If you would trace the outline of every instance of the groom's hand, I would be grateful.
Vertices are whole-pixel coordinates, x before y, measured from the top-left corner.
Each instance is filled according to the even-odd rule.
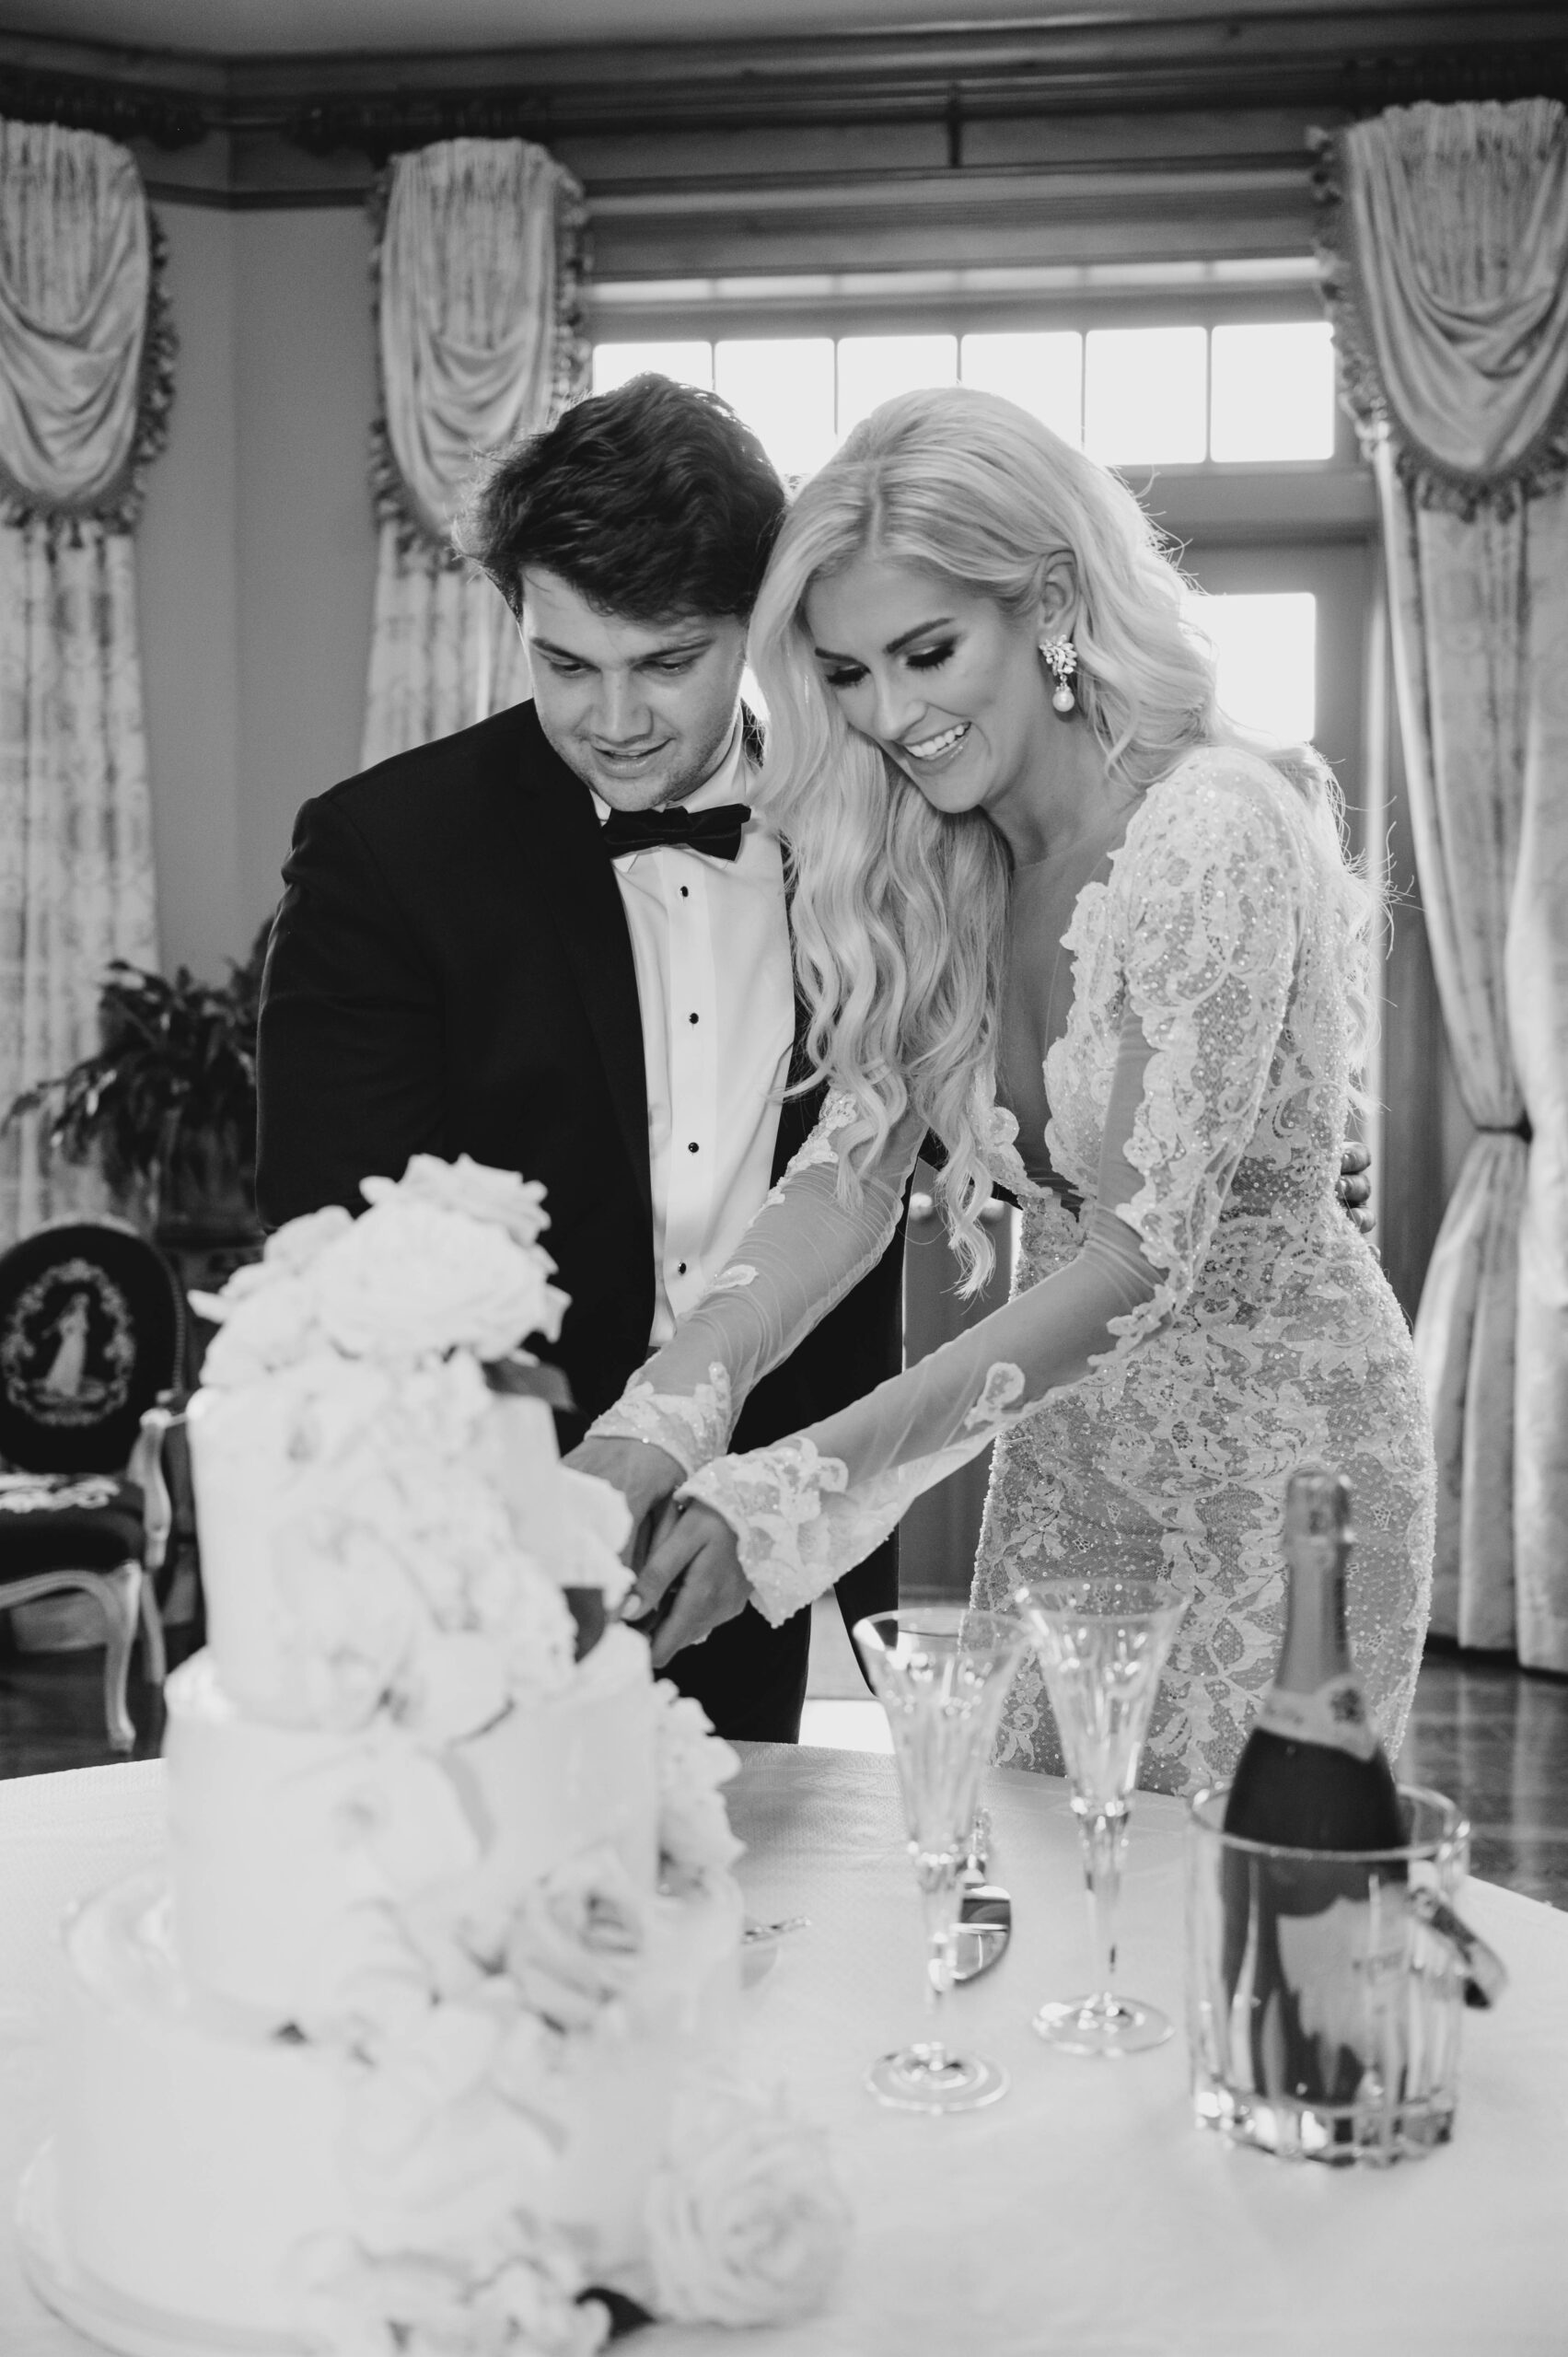
[[[1362,1234],[1369,1236],[1376,1224],[1368,1207],[1372,1183],[1366,1175],[1370,1168],[1371,1157],[1368,1149],[1359,1142],[1350,1141],[1342,1146],[1341,1161],[1341,1174],[1336,1185],[1336,1193],[1348,1216]]]
[[[650,1553],[620,1612],[623,1620],[643,1620],[668,1606],[652,1631],[652,1666],[661,1669],[676,1653],[703,1641],[712,1631],[740,1612],[752,1597],[740,1564],[735,1535],[721,1515],[695,1501],[664,1517]]]
[[[627,1438],[589,1436],[562,1461],[574,1470],[603,1480],[623,1494],[633,1517],[633,1530],[623,1558],[634,1565],[651,1519],[687,1477],[685,1468],[668,1453],[651,1443]]]

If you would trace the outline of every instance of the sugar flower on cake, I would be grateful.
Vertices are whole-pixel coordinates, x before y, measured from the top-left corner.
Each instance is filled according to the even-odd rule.
[[[507,1665],[491,1637],[479,1631],[432,1631],[414,1650],[393,1701],[398,1717],[423,1746],[440,1747],[461,1741],[502,1718],[512,1698]]]
[[[287,1222],[267,1238],[260,1269],[243,1268],[230,1278],[227,1290],[231,1295],[237,1286],[242,1294],[248,1282],[260,1274],[264,1281],[269,1274],[303,1275],[328,1248],[346,1235],[353,1225],[353,1215],[343,1206],[333,1204]]]
[[[775,2323],[809,2314],[823,2303],[842,2263],[850,2233],[850,2209],[832,2174],[824,2135],[793,2119],[779,2097],[768,2098],[716,2073],[687,2088],[679,2099],[670,2148],[650,2186],[645,2211],[655,2307],[660,2316],[678,2321],[738,2327]]]
[[[401,1181],[374,1177],[362,1182],[362,1191],[372,1205],[396,1198],[415,1200],[504,1228],[519,1244],[531,1248],[551,1221],[543,1207],[545,1190],[541,1182],[528,1181],[513,1172],[478,1164],[465,1154],[450,1163],[425,1154],[412,1156]]]
[[[609,2319],[602,2304],[583,2296],[582,2266],[567,2234],[526,2215],[515,2221],[508,2250],[482,2271],[442,2257],[409,2253],[372,2254],[348,2237],[319,2236],[296,2255],[301,2325],[322,2357],[596,2357],[609,2337]]]
[[[368,1210],[313,1266],[320,1322],[331,1341],[346,1353],[411,1358],[466,1347],[482,1358],[502,1358],[530,1335],[557,1336],[566,1298],[547,1282],[552,1264],[538,1247],[524,1250],[501,1226],[455,1213],[396,1190]]]
[[[234,1271],[220,1295],[193,1292],[191,1300],[201,1315],[222,1327],[230,1324],[242,1304],[249,1304],[244,1320],[211,1343],[203,1370],[205,1380],[224,1386],[252,1380],[278,1366],[291,1364],[322,1343],[312,1289],[300,1282],[321,1253],[351,1229],[352,1215],[341,1206],[331,1206],[286,1224],[267,1239],[261,1260]]]
[[[594,1587],[602,1591],[606,1610],[613,1610],[630,1588],[633,1576],[621,1559],[621,1551],[632,1534],[632,1516],[621,1493],[606,1481],[584,1475],[569,1466],[561,1466],[558,1475],[565,1510],[562,1540],[553,1566],[562,1587]]]
[[[443,1467],[464,1471],[477,1440],[485,1430],[493,1411],[493,1399],[476,1359],[465,1351],[447,1357],[424,1360],[400,1368],[377,1424],[386,1456],[390,1463],[409,1466],[415,1476],[410,1487],[427,1481]]]
[[[349,1732],[386,1709],[425,1745],[459,1739],[495,1721],[517,1694],[560,1690],[573,1677],[575,1627],[557,1581],[517,1544],[504,1499],[475,1469],[474,1448],[494,1404],[470,1354],[391,1371],[336,1358],[318,1381],[315,1360],[285,1378],[295,1390],[287,1454],[299,1469],[300,1512],[279,1521],[272,1540],[282,1625],[301,1696],[313,1724]]]
[[[273,1538],[277,1593],[287,1615],[287,1633],[301,1689],[314,1724],[344,1733],[366,1725],[400,1684],[428,1620],[422,1600],[373,1523],[323,1505],[277,1527]]]
[[[192,1294],[192,1304],[202,1316],[221,1319],[220,1329],[207,1348],[203,1364],[203,1381],[220,1388],[238,1388],[320,1353],[325,1344],[313,1290],[304,1277],[284,1274],[230,1301],[229,1296]]]
[[[466,1349],[482,1360],[506,1356],[535,1334],[553,1341],[559,1332],[566,1297],[549,1283],[554,1266],[537,1240],[547,1222],[540,1187],[508,1172],[485,1169],[464,1157],[450,1167],[430,1156],[414,1156],[402,1179],[369,1178],[363,1185],[370,1208],[355,1221],[341,1207],[330,1207],[287,1224],[267,1241],[261,1262],[236,1272],[221,1294],[192,1296],[200,1312],[221,1325],[203,1369],[205,1381],[225,1387],[252,1381],[325,1345],[349,1356],[410,1360]]]
[[[516,2212],[542,2200],[556,2172],[561,2138],[557,2121],[500,2092],[495,2074],[517,2002],[512,1992],[494,1984],[469,2000],[436,2003],[364,2068],[349,2094],[340,2149],[356,2235],[371,2249],[424,2248],[459,2257],[475,2268],[488,2266],[506,2248]]]
[[[701,1705],[664,1679],[655,1686],[660,1711],[656,1730],[659,1847],[664,1878],[674,1886],[701,1880],[731,1865],[745,1847],[731,1831],[720,1788],[738,1772],[740,1761],[733,1747],[714,1734]]]
[[[404,1933],[390,1904],[366,1898],[343,1910],[311,1956],[308,1979],[298,2001],[295,2026],[309,2039],[337,2044],[362,2057],[372,2057],[416,2032],[436,2001],[429,1969]]]
[[[520,1698],[559,1690],[573,1678],[575,1664],[575,1625],[561,1588],[531,1569],[528,1575],[511,1578],[503,1588],[498,1581],[494,1600],[482,1608],[480,1620],[505,1666],[510,1691]]]
[[[526,2006],[563,2031],[591,2030],[629,1987],[640,1969],[647,1939],[647,1903],[613,1849],[601,1845],[557,1867],[528,1890],[513,1917],[505,1938],[505,1965]]]
[[[381,1893],[401,1899],[413,1898],[443,1881],[478,1867],[483,1853],[483,1840],[470,1805],[440,1746],[433,1749],[400,1741],[394,1729],[384,1727],[350,1755],[343,1772],[341,1794],[332,1806],[332,1823],[343,1852],[360,1853],[376,1876]]]

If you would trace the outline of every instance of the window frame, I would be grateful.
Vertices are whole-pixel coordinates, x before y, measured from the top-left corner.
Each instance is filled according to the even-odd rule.
[[[613,305],[595,305],[588,328],[590,346],[665,342],[765,341],[827,337],[833,342],[836,394],[838,342],[850,337],[954,334],[961,343],[965,334],[1072,331],[1085,336],[1094,329],[1318,323],[1324,318],[1314,281],[1273,287],[1089,285],[1064,291],[959,291],[873,295],[866,289],[766,298],[760,292],[686,297],[679,283],[665,290],[645,286],[638,301],[621,300],[631,290],[618,287]],[[1117,468],[1143,496],[1155,478],[1167,489],[1185,483],[1231,482],[1256,495],[1265,485],[1364,482],[1365,497],[1330,504],[1329,528],[1349,525],[1356,536],[1376,520],[1369,471],[1343,404],[1335,402],[1333,451],[1327,459],[1125,462]],[[1306,526],[1323,511],[1287,494],[1288,529]],[[1206,346],[1205,439],[1212,428],[1212,350]],[[1225,528],[1246,529],[1241,515],[1222,506],[1214,519]],[[1207,504],[1200,499],[1193,520],[1208,523]],[[1191,503],[1178,496],[1177,508],[1185,515]],[[938,279],[965,273],[929,273]]]

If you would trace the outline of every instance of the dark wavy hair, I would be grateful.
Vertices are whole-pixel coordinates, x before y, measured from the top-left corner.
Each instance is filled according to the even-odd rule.
[[[552,427],[486,460],[477,474],[454,535],[456,544],[496,584],[515,615],[521,613],[523,569],[540,566],[560,576],[594,608],[647,624],[676,615],[749,617],[785,509],[784,485],[755,435],[717,396],[645,373],[611,392],[585,399],[567,410]]]

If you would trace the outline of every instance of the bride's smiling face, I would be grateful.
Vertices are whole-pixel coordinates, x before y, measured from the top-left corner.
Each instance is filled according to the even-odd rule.
[[[865,552],[842,569],[813,581],[805,601],[805,616],[820,676],[849,726],[882,749],[935,808],[949,815],[981,807],[1001,826],[1049,763],[1051,737],[1051,683],[1038,654],[1039,618],[1011,616],[988,597],[966,591],[935,574]]]

